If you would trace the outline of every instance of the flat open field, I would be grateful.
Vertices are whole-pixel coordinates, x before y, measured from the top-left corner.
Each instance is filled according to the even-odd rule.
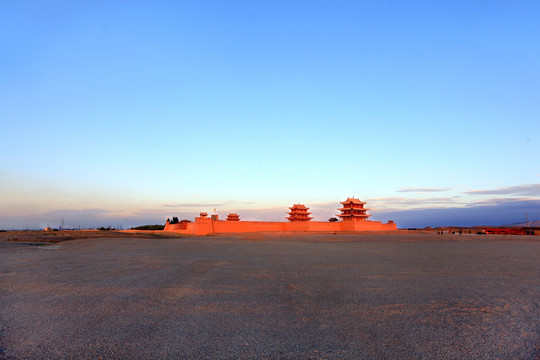
[[[62,359],[170,359],[174,358],[241,359],[540,359],[540,236],[509,236],[445,235],[399,232],[394,234],[318,235],[240,235],[181,238],[127,236],[82,238],[36,246],[17,241],[0,242],[0,358],[15,359],[41,358]]]
[[[174,237],[175,235],[170,233],[147,231],[110,231],[88,230],[74,230],[54,231],[48,232],[35,230],[37,231],[0,231],[0,247],[2,246],[2,242],[15,242],[38,243],[54,243],[72,240],[81,239],[110,238],[149,238],[164,237],[156,234],[161,233],[165,235]]]

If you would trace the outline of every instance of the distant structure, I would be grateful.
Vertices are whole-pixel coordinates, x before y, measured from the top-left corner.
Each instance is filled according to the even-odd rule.
[[[358,199],[352,197],[341,203],[343,206],[337,210],[341,211],[341,214],[337,215],[339,217],[344,221],[364,221],[368,219],[371,215],[365,214],[369,209],[363,208],[366,202],[362,202]]]
[[[226,220],[219,220],[218,215],[214,213],[210,218],[206,212],[201,212],[193,223],[186,220],[175,223],[167,221],[163,230],[192,235],[206,235],[214,233],[237,233],[260,232],[345,232],[372,231],[392,231],[397,230],[397,226],[393,221],[385,222],[367,220],[371,215],[365,213],[370,209],[364,208],[365,203],[353,197],[341,202],[342,206],[338,209],[341,213],[337,215],[342,221],[313,221],[308,207],[302,204],[294,204],[289,210],[286,222],[252,221],[241,221],[238,213],[228,213]]]
[[[240,221],[239,215],[236,213],[229,213],[227,216],[227,221]]]
[[[540,227],[495,227],[491,228],[487,228],[482,231],[486,234],[503,235],[535,235],[540,233]]]
[[[309,216],[311,213],[307,211],[310,209],[302,204],[294,204],[293,206],[289,208],[292,211],[288,212],[289,216],[285,218],[292,222],[299,221],[309,221],[313,218]]]

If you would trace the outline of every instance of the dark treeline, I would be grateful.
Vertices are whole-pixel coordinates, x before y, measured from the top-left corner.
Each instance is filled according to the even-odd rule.
[[[164,225],[142,225],[144,226],[132,227],[131,230],[162,230],[164,229]]]

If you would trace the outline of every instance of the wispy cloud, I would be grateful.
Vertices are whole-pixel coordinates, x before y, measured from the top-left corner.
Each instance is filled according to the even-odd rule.
[[[488,198],[468,203],[470,206],[491,206],[504,205],[509,203],[522,202],[532,202],[540,200],[533,197],[522,197],[509,196],[505,197]]]
[[[529,215],[529,220],[533,220],[540,219],[540,200],[515,200],[505,199],[502,201],[461,207],[400,209],[384,212],[384,216],[397,222],[398,226],[402,228],[412,227],[439,226],[465,226],[488,225],[504,225],[521,222],[525,222],[525,213]]]
[[[90,218],[94,219],[110,215],[110,214],[115,212],[114,211],[105,209],[97,208],[92,209],[57,209],[45,212],[42,215],[50,217],[63,217],[67,215],[71,217],[84,218]]]
[[[441,192],[443,192],[451,190],[455,188],[456,187],[442,187],[438,188],[402,188],[396,192],[408,193],[406,192],[422,193]]]
[[[399,227],[447,226],[452,225],[462,226],[477,225],[502,225],[523,221],[527,212],[530,220],[540,220],[540,199],[526,197],[502,196],[494,198],[483,198],[478,201],[467,202],[456,196],[421,199],[413,199],[402,197],[394,197],[371,199],[365,199],[372,215],[372,220],[386,221],[391,219],[397,222]],[[59,226],[64,218],[66,227],[78,227],[121,226],[128,227],[147,224],[163,224],[167,217],[175,216],[191,220],[198,214],[190,209],[158,208],[151,209],[115,210],[97,208],[87,209],[69,209],[65,208],[37,214],[30,214],[24,217],[16,216],[4,216],[0,218],[0,228],[41,228],[45,226]],[[285,221],[288,206],[262,208],[239,208],[235,210],[243,220],[276,221]],[[311,208],[315,221],[326,221],[337,213],[338,202],[305,204]],[[220,217],[224,217],[229,210],[219,212]]]
[[[463,193],[474,195],[510,195],[533,196],[537,197],[540,196],[540,184],[527,184],[523,185],[484,190],[472,190]]]
[[[19,216],[4,216],[0,218],[0,228],[13,229],[39,229],[45,226],[51,226],[56,227],[61,225],[63,219],[65,228],[94,228],[102,226],[111,226],[115,227],[119,225],[134,224],[141,224],[137,216],[131,213],[127,213],[122,211],[114,211],[106,209],[92,208],[94,209],[71,209],[65,208],[63,209],[57,209],[36,214],[30,214],[23,217]],[[144,220],[150,220],[152,216],[145,215]]]
[[[412,199],[404,197],[394,197],[371,199],[364,199],[371,210],[372,220],[384,221],[395,220],[401,228],[412,227],[439,226],[505,225],[522,221],[527,211],[530,219],[540,219],[540,200],[523,197],[508,197],[493,199],[486,199],[472,203],[459,196],[422,199]],[[260,220],[283,221],[289,208],[285,207],[250,209],[239,209],[238,212],[243,220]],[[339,202],[306,204],[310,209],[315,221],[326,221],[338,212]]]
[[[171,203],[163,204],[163,207],[170,208],[196,208],[217,207],[223,207],[231,205],[235,205],[239,204],[244,205],[254,204],[256,202],[250,201],[238,201],[230,200],[232,201],[228,201],[221,203]]]
[[[224,203],[174,203],[170,204],[163,204],[164,207],[169,208],[185,208],[212,207],[216,207],[223,206],[226,204]]]
[[[392,208],[415,208],[438,207],[461,206],[466,205],[469,203],[457,194],[456,196],[446,197],[411,198],[407,197],[390,197],[366,199],[370,207],[381,209]]]
[[[250,208],[238,209],[234,211],[239,214],[242,220],[259,221],[285,221],[285,217],[286,217],[289,210],[287,206],[282,207],[256,208],[254,209]]]

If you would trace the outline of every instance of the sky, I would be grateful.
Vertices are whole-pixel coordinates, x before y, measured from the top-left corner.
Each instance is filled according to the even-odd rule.
[[[229,211],[238,212],[243,220],[284,220],[289,207],[298,202],[310,207],[315,220],[326,221],[338,212],[339,202],[353,196],[367,202],[373,220],[393,220],[401,227],[506,224],[540,219],[540,3],[536,1],[265,1],[6,1],[0,3],[0,229],[40,228],[46,226],[85,227],[105,226],[122,227],[163,223],[167,217],[192,219],[201,211],[216,212],[224,218]]]

